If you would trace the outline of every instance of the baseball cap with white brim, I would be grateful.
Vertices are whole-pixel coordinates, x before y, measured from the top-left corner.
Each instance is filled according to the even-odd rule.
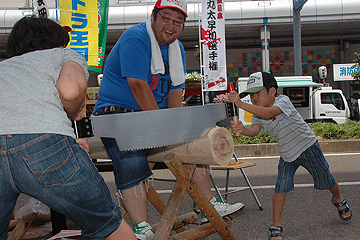
[[[272,74],[265,72],[257,72],[252,74],[251,74],[247,83],[247,89],[239,94],[241,99],[242,98],[243,98],[247,96],[247,95],[251,93],[255,93],[259,92],[265,88],[275,87],[277,90],[278,86],[276,80]]]
[[[174,8],[179,10],[187,17],[188,17],[187,12],[187,4],[185,0],[158,0],[155,5],[154,8],[160,8],[158,9],[167,8]]]

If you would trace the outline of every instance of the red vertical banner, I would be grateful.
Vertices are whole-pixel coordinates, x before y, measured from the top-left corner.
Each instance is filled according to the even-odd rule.
[[[227,90],[227,75],[226,56],[225,31],[224,0],[202,0],[202,39],[203,57],[204,73],[205,91],[210,91]]]

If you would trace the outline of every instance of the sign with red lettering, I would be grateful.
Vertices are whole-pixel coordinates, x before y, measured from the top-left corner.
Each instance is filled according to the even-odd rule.
[[[202,39],[203,57],[204,73],[205,91],[210,91],[227,90],[227,70],[226,61],[225,28],[224,5],[224,0],[202,0]]]

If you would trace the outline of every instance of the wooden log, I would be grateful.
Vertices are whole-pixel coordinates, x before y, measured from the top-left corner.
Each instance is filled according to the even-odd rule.
[[[214,165],[225,165],[231,160],[234,149],[234,143],[230,132],[224,128],[216,127],[208,132],[207,136],[184,143],[169,146],[150,149],[148,153],[148,158],[149,162],[163,162],[164,156],[170,152],[176,154],[177,158],[183,163]],[[89,154],[92,159],[109,159],[105,149],[100,139],[95,137],[85,138],[83,139],[89,143]]]
[[[205,224],[201,224],[203,225],[191,229],[181,233],[169,237],[169,240],[191,240],[200,239],[210,235],[216,233],[216,229],[213,227],[211,223],[207,223]],[[228,227],[232,226],[231,225],[231,221],[229,217],[225,217],[224,220]]]
[[[186,170],[181,162],[178,160],[176,155],[172,153],[168,153],[164,158],[164,162],[172,172],[177,179],[182,185],[186,187],[186,190],[191,197],[195,203],[213,226],[221,236],[224,239],[234,240],[236,238],[232,231],[226,224],[212,205],[201,190],[200,188],[191,176]]]
[[[33,213],[23,216],[9,236],[8,239],[9,240],[20,240],[28,229],[30,228],[31,224],[36,217],[37,213]]]
[[[217,127],[212,129],[208,132],[207,136],[182,144],[175,145],[161,148],[150,149],[148,153],[148,161],[153,162],[162,162],[166,154],[171,153],[175,154],[178,159],[183,163],[194,164],[219,165],[225,165],[230,162],[234,151],[234,144],[233,139],[230,132],[224,128]]]

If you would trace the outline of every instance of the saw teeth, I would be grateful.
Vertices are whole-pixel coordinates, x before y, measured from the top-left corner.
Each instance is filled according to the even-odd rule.
[[[164,145],[157,146],[153,147],[144,148],[130,149],[119,149],[122,151],[132,151],[141,150],[150,149],[159,148],[175,145],[180,145],[196,140],[194,139],[190,140],[180,142],[176,143],[175,143]]]

